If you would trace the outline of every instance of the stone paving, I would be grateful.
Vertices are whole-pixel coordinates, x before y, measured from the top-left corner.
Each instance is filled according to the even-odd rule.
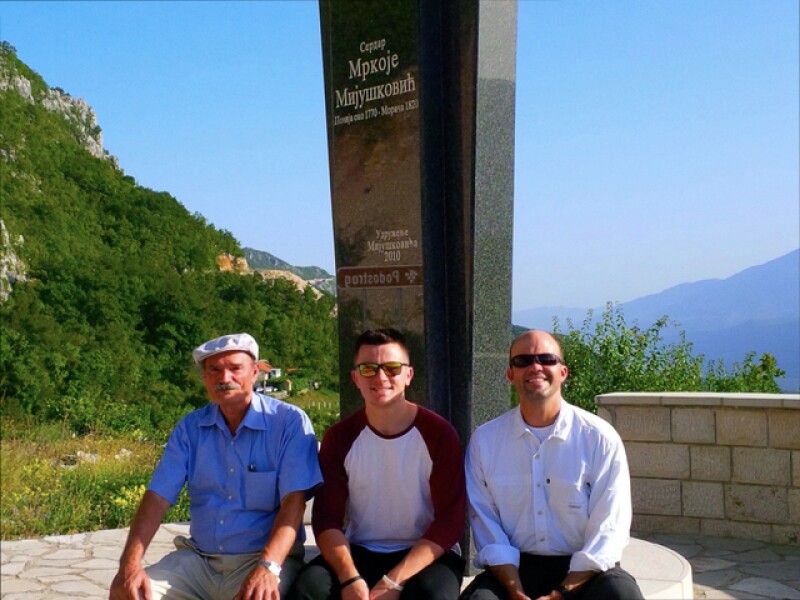
[[[70,598],[105,600],[108,595],[108,587],[115,573],[127,531],[123,529],[62,536],[51,536],[35,540],[3,541],[0,545],[2,560],[0,583],[0,599],[5,600],[43,600]],[[695,598],[713,600],[736,599],[768,599],[800,600],[800,546],[780,546],[749,540],[684,535],[642,534],[638,537],[672,549],[688,559],[692,567]],[[161,527],[146,556],[146,563],[151,564],[173,548],[172,539],[176,534],[187,534],[188,526],[183,524],[168,524]]]
[[[752,540],[689,535],[657,534],[636,535],[672,549],[686,558],[692,566],[695,599],[723,600],[728,599],[773,599],[800,600],[800,545],[775,545]]]

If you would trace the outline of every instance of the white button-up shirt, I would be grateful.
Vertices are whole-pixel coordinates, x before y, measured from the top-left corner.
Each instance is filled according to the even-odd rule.
[[[473,433],[467,452],[466,473],[470,522],[477,551],[474,563],[479,569],[489,565],[512,564],[519,567],[520,552],[543,555],[571,555],[570,571],[605,571],[621,560],[623,548],[627,545],[632,514],[629,470],[622,440],[611,425],[595,415],[562,401],[561,408],[551,435],[540,443],[517,407],[482,426]]]

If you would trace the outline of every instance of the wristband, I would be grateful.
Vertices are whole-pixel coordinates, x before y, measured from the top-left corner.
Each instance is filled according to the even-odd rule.
[[[570,597],[570,592],[563,584],[556,588],[557,593],[558,592],[559,592],[564,600],[568,600]]]
[[[363,580],[363,576],[357,575],[341,583],[340,584],[340,590],[341,590],[350,585],[356,582],[356,581]]]
[[[278,563],[273,561],[269,561],[259,560],[256,565],[266,568],[270,572],[277,578],[280,579],[281,567]]]
[[[382,580],[391,588],[398,591],[402,591],[404,588],[404,586],[390,579],[387,575],[383,575]]]

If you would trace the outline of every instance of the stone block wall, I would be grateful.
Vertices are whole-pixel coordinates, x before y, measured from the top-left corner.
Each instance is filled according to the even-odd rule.
[[[755,539],[775,543],[800,545],[800,394],[623,393],[598,395],[598,414],[614,426],[624,441],[630,467],[633,503],[633,530],[684,533]]]

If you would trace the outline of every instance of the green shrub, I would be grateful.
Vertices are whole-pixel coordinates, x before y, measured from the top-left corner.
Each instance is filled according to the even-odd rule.
[[[628,391],[637,392],[725,391],[729,392],[780,393],[775,379],[783,375],[772,356],[765,353],[756,364],[753,354],[749,354],[741,365],[735,363],[729,371],[721,361],[711,362],[704,367],[704,355],[693,355],[691,342],[687,342],[683,331],[678,331],[679,343],[665,342],[665,332],[675,326],[666,315],[647,328],[627,323],[620,305],[608,303],[599,321],[594,322],[591,310],[580,328],[575,328],[571,321],[567,321],[568,331],[563,333],[556,319],[553,331],[560,341],[570,374],[564,384],[564,397],[573,403],[593,412],[597,410],[595,398],[599,394]]]

